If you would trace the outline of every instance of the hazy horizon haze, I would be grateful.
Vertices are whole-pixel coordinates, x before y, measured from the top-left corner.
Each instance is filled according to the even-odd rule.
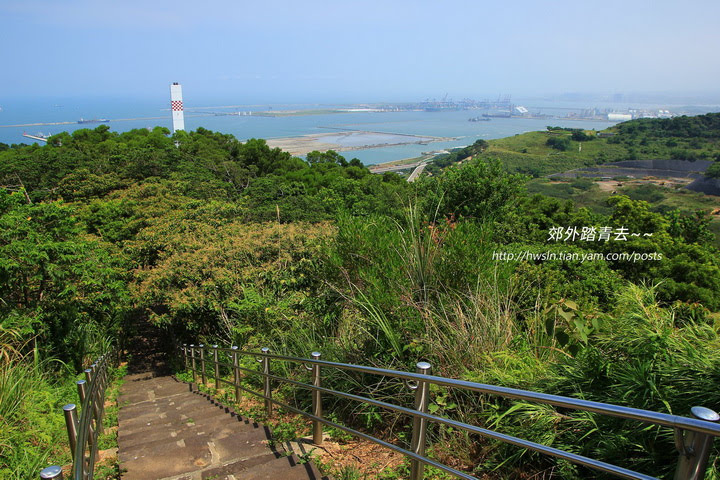
[[[618,1],[599,3],[560,1],[551,2],[397,1],[387,4],[378,1],[230,2],[159,1],[148,4],[133,0],[115,4],[80,0],[63,4],[46,0],[0,1],[0,14],[5,40],[2,50],[8,68],[0,80],[0,98],[82,96],[168,98],[168,83],[179,80],[197,103],[230,100],[238,103],[267,102],[416,101],[426,98],[480,98],[503,93],[527,97],[579,92],[610,94],[647,93],[719,97],[720,64],[716,60],[720,34],[714,24],[720,16],[720,2]]]

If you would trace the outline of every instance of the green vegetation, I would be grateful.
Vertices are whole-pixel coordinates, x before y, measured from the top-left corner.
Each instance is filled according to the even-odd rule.
[[[713,139],[720,138],[720,114],[714,113],[689,117],[685,116],[676,117],[668,119],[641,119],[622,123],[617,126],[617,130],[621,133],[652,135],[656,137],[677,138],[689,138],[696,140],[700,138]]]
[[[501,139],[490,140],[483,150],[472,154],[484,159],[499,159],[509,171],[527,174],[536,177],[583,167],[624,160],[659,159],[702,160],[718,160],[720,156],[720,112],[692,117],[678,117],[670,119],[640,119],[622,123],[607,130],[615,135],[603,138],[598,137],[594,131],[549,126],[545,132],[531,132]],[[435,165],[443,167],[461,160],[467,156],[439,155],[434,160]],[[717,163],[710,167],[707,175],[719,178],[720,168]]]
[[[720,258],[707,212],[695,213],[703,198],[694,194],[668,195],[649,186],[623,189],[610,196],[586,178],[558,184],[527,177],[627,157],[631,148],[644,159],[693,145],[698,156],[717,153],[712,121],[701,136],[666,135],[675,128],[616,128],[618,135],[606,139],[582,132],[553,129],[485,143],[481,140],[438,161],[429,175],[410,185],[395,174],[373,175],[360,163],[331,152],[309,154],[306,162],[254,139],[241,144],[231,136],[202,130],[172,134],[160,128],[115,134],[105,126],[52,137],[46,146],[11,147],[0,152],[0,327],[3,348],[0,365],[23,369],[4,374],[1,385],[28,382],[27,389],[47,400],[23,398],[17,406],[2,390],[0,419],[12,426],[11,435],[42,430],[44,421],[53,423],[45,439],[24,441],[43,446],[62,444],[63,434],[54,387],[50,375],[65,377],[114,341],[126,327],[139,319],[155,323],[186,343],[234,343],[250,350],[266,345],[281,354],[304,355],[319,349],[325,359],[411,370],[419,359],[431,361],[436,374],[573,396],[685,415],[690,404],[718,405]],[[485,396],[479,397],[439,388],[433,391],[433,412],[663,476],[671,475],[674,463],[672,432]],[[492,471],[499,477],[590,478],[590,471],[433,425],[431,456],[476,473]],[[401,445],[408,445],[409,420],[367,405],[328,399],[326,414],[352,427],[380,434]],[[328,371],[322,377],[328,387],[410,405],[412,393],[401,385],[371,376]],[[533,259],[501,262],[494,253],[660,254],[660,261]],[[623,241],[549,239],[558,226],[570,232],[606,227],[638,234]],[[32,456],[34,464],[3,452],[1,469],[27,478],[47,459],[36,450],[11,448]],[[285,385],[277,395],[302,409],[310,405],[310,393]],[[307,381],[306,370],[277,365],[277,373]],[[288,439],[305,428],[288,420],[278,432]],[[552,137],[570,145],[565,152],[547,145]],[[248,385],[258,390],[257,379],[247,378]]]
[[[70,459],[69,447],[62,448],[67,442],[67,435],[64,430],[64,421],[60,413],[62,406],[76,397],[72,381],[57,382],[44,372],[48,365],[44,362],[39,362],[36,366],[32,358],[16,358],[13,363],[3,363],[0,369],[0,477],[11,479],[36,478],[40,470],[51,462],[68,463]]]
[[[709,167],[705,173],[708,177],[715,178],[720,178],[720,161],[715,160],[717,161]]]
[[[546,140],[546,145],[557,150],[562,151],[567,151],[571,145],[570,138],[564,137],[551,137]]]
[[[24,356],[18,354],[24,347],[17,341],[24,336],[18,330],[7,330],[4,325],[0,333],[1,346],[0,373],[0,477],[4,479],[16,479],[37,478],[39,471],[49,465],[66,465],[71,463],[71,457],[64,420],[61,412],[64,405],[78,402],[75,381],[85,377],[60,361],[47,358],[41,359],[42,355],[37,348]],[[115,402],[124,369],[120,368],[113,371],[113,381],[109,387],[106,398],[108,402],[105,414],[105,425],[110,426],[117,423],[117,407]],[[95,478],[118,478],[116,459],[110,458],[98,465]],[[100,436],[100,450],[117,448],[116,432],[113,430]]]
[[[527,185],[528,193],[539,194],[565,200],[571,200],[576,207],[585,207],[599,214],[609,214],[612,210],[607,201],[614,195],[625,195],[634,200],[649,202],[651,211],[671,216],[676,214],[689,218],[693,217],[702,219],[701,223],[715,235],[702,241],[720,249],[720,216],[717,211],[720,207],[720,199],[682,188],[673,188],[660,184],[616,180],[609,182],[614,190],[601,190],[594,180],[581,177],[573,180],[551,180],[544,178],[532,179]],[[717,212],[713,215],[708,215],[712,212]]]
[[[489,145],[485,140],[480,139],[475,141],[472,145],[466,147],[455,149],[450,153],[436,156],[434,157],[432,162],[427,166],[426,171],[435,174],[439,173],[441,169],[456,163],[473,157],[481,153],[487,149]]]

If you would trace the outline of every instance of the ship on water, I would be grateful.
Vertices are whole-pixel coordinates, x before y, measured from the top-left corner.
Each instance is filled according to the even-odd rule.
[[[109,123],[109,121],[110,120],[101,118],[102,119],[93,118],[95,119],[85,119],[81,117],[77,122],[79,124],[101,123]]]

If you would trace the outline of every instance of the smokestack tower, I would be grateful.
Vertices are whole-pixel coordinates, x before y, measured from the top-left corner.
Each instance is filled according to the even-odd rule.
[[[182,96],[182,88],[180,84],[174,81],[170,87],[171,97],[171,106],[173,126],[173,133],[179,130],[185,130],[184,121],[184,116]]]

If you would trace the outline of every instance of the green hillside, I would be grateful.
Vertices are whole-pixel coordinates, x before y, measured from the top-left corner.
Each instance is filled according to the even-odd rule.
[[[58,413],[56,404],[38,398],[62,400],[73,393],[60,388],[88,360],[119,339],[128,325],[147,320],[183,343],[234,344],[250,351],[266,345],[279,354],[303,356],[317,349],[329,360],[411,370],[419,359],[431,362],[436,374],[687,415],[688,406],[720,404],[720,258],[708,215],[676,210],[669,200],[660,211],[628,189],[608,197],[602,210],[579,207],[595,189],[571,184],[567,200],[533,194],[549,184],[531,180],[523,160],[534,159],[542,173],[592,161],[602,154],[617,160],[631,149],[649,157],[661,143],[658,133],[646,146],[625,143],[621,126],[615,139],[576,140],[568,130],[540,132],[469,146],[461,163],[409,184],[396,174],[372,175],[358,160],[348,160],[332,151],[299,159],[255,139],[242,143],[231,136],[204,130],[171,134],[163,128],[116,133],[103,126],[52,136],[45,146],[12,146],[0,150],[0,421],[0,477],[34,478],[38,464],[64,462],[61,420],[46,426],[41,419]],[[612,462],[624,463],[659,476],[669,476],[676,462],[672,430],[657,431],[615,420],[500,399],[464,395],[443,389],[432,392],[433,412]],[[498,478],[595,478],[588,470],[454,431],[432,427],[430,455],[477,475],[489,470]],[[339,402],[326,404],[327,417],[407,445],[409,423],[371,406]],[[409,401],[408,392],[382,380],[372,385],[349,376],[326,376],[323,386],[400,403]],[[308,408],[308,394],[286,385],[277,397],[299,408]],[[40,380],[29,385],[31,393],[10,404],[13,385],[33,371]],[[698,155],[713,155],[716,137],[677,138],[678,146],[699,142]],[[605,227],[615,233],[612,239],[587,238]],[[582,261],[590,253],[604,260]],[[634,236],[615,238],[623,229]]]
[[[479,154],[480,158],[493,158],[501,160],[508,170],[527,174],[534,177],[563,172],[571,169],[624,160],[650,159],[713,160],[720,158],[720,134],[717,126],[720,121],[720,112],[692,117],[680,117],[672,119],[645,119],[629,121],[603,131],[585,130],[579,135],[570,129],[549,126],[546,132],[530,132],[500,139],[488,140],[487,147]],[[436,168],[428,171],[438,172],[437,168],[450,164],[448,157],[439,156],[435,160]],[[557,147],[552,146],[558,139],[562,140]],[[454,157],[452,161],[459,161],[464,158]]]

